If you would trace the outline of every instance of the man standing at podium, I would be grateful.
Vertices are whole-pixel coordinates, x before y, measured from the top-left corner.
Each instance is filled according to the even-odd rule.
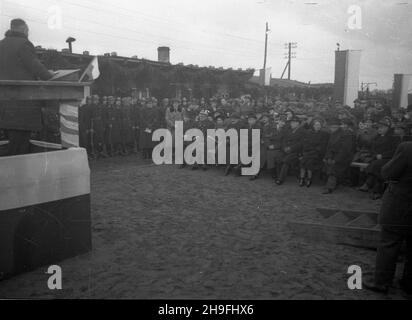
[[[0,41],[0,80],[49,80],[53,75],[41,63],[37,57],[34,46],[28,39],[29,29],[25,21],[18,19],[11,20],[10,30],[6,32],[4,39]],[[16,101],[4,102],[0,107],[0,129],[5,129],[9,142],[9,155],[15,155],[30,153],[30,135],[31,131],[38,131],[42,130],[41,107],[36,101]]]

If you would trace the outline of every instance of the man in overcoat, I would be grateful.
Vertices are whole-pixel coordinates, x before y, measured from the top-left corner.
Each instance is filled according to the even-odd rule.
[[[382,175],[389,184],[382,199],[382,203],[379,218],[379,223],[381,227],[380,241],[377,252],[374,278],[372,281],[364,280],[364,288],[383,293],[387,293],[392,284],[396,269],[397,260],[404,242],[406,242],[405,259],[403,275],[400,281],[400,286],[407,294],[412,294],[412,185],[412,142],[404,142],[399,145],[393,157],[382,169]]]
[[[15,19],[11,21],[10,30],[6,32],[4,39],[0,41],[0,80],[49,80],[53,75],[41,63],[37,57],[34,46],[28,39],[29,29],[26,23],[20,19]],[[0,105],[0,129],[5,129],[9,142],[9,146],[8,155],[15,155],[30,153],[30,135],[32,131],[38,132],[42,130],[42,119],[41,106],[37,102],[29,101],[8,101]]]

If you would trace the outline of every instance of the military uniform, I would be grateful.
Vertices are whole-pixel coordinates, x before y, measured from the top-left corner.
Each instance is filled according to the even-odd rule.
[[[132,152],[134,144],[134,139],[133,135],[134,133],[133,129],[132,114],[132,108],[130,100],[126,98],[123,103],[122,105],[121,112],[121,122],[122,120],[121,131],[122,143],[124,151],[127,154],[131,152]]]
[[[122,104],[118,99],[114,107],[111,119],[112,127],[112,142],[114,146],[115,151],[115,154],[122,155],[125,153],[124,146],[124,140],[122,135],[123,131],[123,113],[122,108],[123,108]]]
[[[140,116],[140,122],[139,126],[140,130],[139,137],[139,143],[140,149],[143,153],[143,157],[146,159],[150,159],[152,149],[154,148],[154,143],[152,140],[152,135],[154,131],[158,128],[158,121],[159,119],[158,114],[158,110],[152,107],[145,106],[141,109]]]
[[[106,110],[106,116],[107,122],[106,120],[105,137],[106,147],[108,151],[110,156],[114,156],[116,152],[116,132],[114,132],[114,127],[116,118],[115,115],[115,111],[116,113],[114,102],[110,96],[109,99],[105,112]]]
[[[106,124],[107,118],[106,120],[105,106],[99,103],[96,97],[96,101],[93,105],[92,113],[91,118],[91,126],[93,130],[92,135],[93,133],[93,138],[94,150],[98,156],[108,157],[107,156],[106,146],[104,142],[104,137]]]
[[[140,105],[141,104],[134,100],[131,106],[131,120],[133,139],[133,151],[136,152],[140,149],[139,146],[139,137],[140,133],[139,129],[140,121]]]
[[[91,128],[91,118],[92,112],[91,97],[87,97],[86,100],[86,104],[82,105],[79,109],[78,117],[79,125],[79,142],[80,146],[86,148],[88,155],[91,156],[92,154],[92,150],[90,141],[89,137]]]

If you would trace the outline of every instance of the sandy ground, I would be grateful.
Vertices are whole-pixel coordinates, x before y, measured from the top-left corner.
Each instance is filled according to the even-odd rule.
[[[223,176],[223,170],[215,168],[206,172],[180,169],[176,166],[156,166],[145,163],[136,156],[103,160],[91,164],[93,239],[93,249],[91,253],[63,261],[59,264],[63,271],[63,291],[50,291],[47,287],[47,275],[44,268],[0,282],[0,298],[57,298],[218,299],[397,299],[402,297],[398,289],[393,289],[390,295],[385,296],[362,290],[351,291],[347,287],[347,267],[355,263],[367,272],[373,268],[375,251],[321,242],[310,242],[303,236],[294,236],[287,225],[287,220],[303,220],[313,217],[316,207],[323,207],[368,210],[378,210],[379,203],[370,200],[364,195],[346,187],[329,196],[321,195],[321,187],[315,184],[311,189],[299,188],[292,177],[284,186],[275,186],[268,176],[252,182],[245,177]]]

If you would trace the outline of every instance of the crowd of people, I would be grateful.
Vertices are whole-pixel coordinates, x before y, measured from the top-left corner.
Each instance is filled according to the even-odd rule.
[[[151,152],[156,142],[152,142],[152,133],[159,128],[168,128],[173,132],[175,121],[184,121],[184,129],[198,128],[205,133],[207,129],[219,128],[226,129],[258,129],[261,133],[261,144],[260,149],[261,169],[270,171],[275,183],[281,186],[290,175],[297,176],[298,184],[302,187],[310,187],[315,175],[319,174],[320,179],[325,181],[325,194],[332,193],[339,184],[358,185],[360,191],[369,192],[374,200],[381,197],[385,184],[380,172],[383,165],[391,159],[399,143],[412,140],[412,105],[404,110],[391,111],[390,107],[382,101],[355,100],[353,109],[338,102],[308,100],[304,101],[283,101],[279,99],[254,99],[247,95],[234,99],[223,97],[207,99],[164,99],[159,102],[156,98],[137,99],[133,97],[93,96],[87,98],[86,104],[80,108],[79,116],[81,145],[85,147],[92,159],[130,154],[140,152],[145,159],[151,158]],[[232,172],[240,175],[241,164],[237,165],[228,164],[223,172],[228,175]],[[200,168],[207,170],[207,165],[190,165],[193,170]],[[260,172],[249,179],[254,180],[259,177]]]

